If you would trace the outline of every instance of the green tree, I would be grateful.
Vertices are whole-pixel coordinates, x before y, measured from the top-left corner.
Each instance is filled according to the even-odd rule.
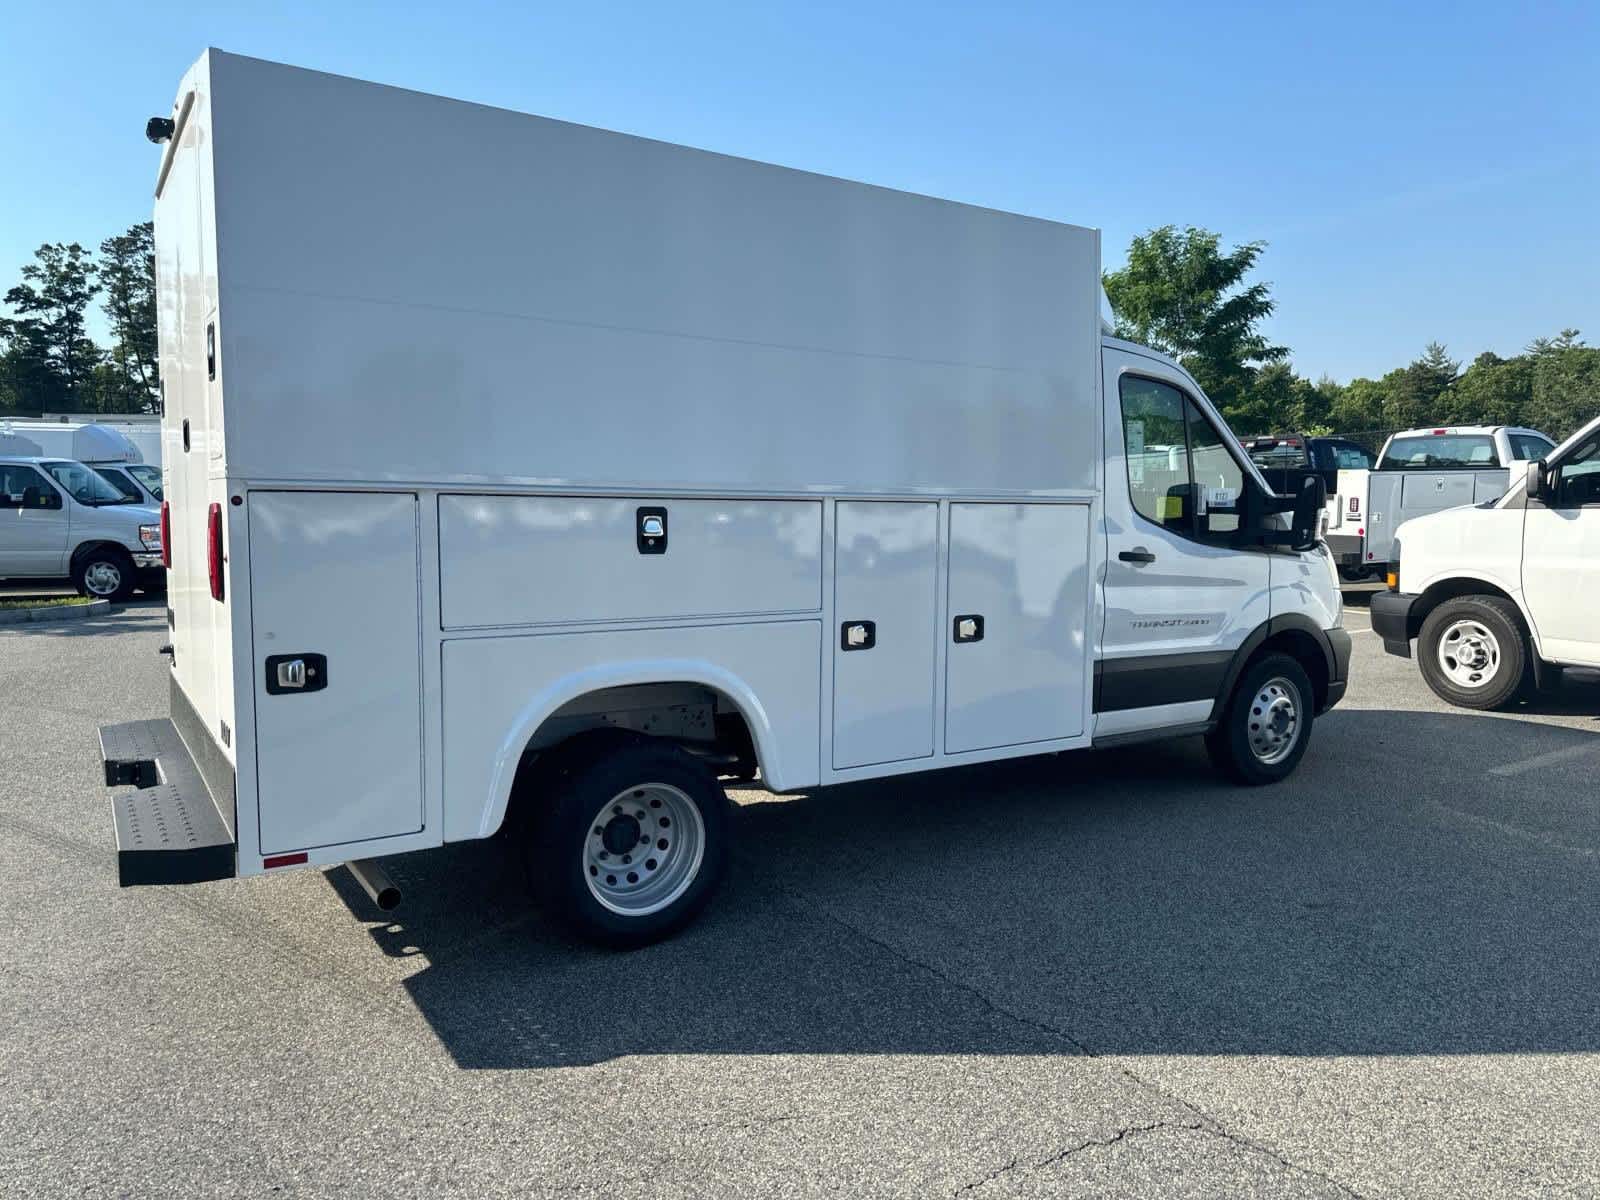
[[[1529,423],[1561,439],[1600,412],[1600,349],[1585,345],[1577,329],[1566,329],[1552,339],[1538,338],[1528,347],[1527,357],[1531,365],[1532,385],[1527,415]]]
[[[87,307],[99,290],[95,266],[84,248],[77,242],[45,244],[36,251],[36,261],[21,268],[23,281],[6,292],[5,301],[19,315],[8,323],[9,341],[14,345],[19,338],[31,353],[42,348],[51,375],[42,397],[24,396],[24,402],[40,407],[75,406],[88,389],[89,379],[101,352],[87,336],[85,321]]]
[[[1266,245],[1255,241],[1223,252],[1219,235],[1203,229],[1167,225],[1133,238],[1126,267],[1104,274],[1105,291],[1117,316],[1117,333],[1173,355],[1190,371],[1231,424],[1247,425],[1256,415],[1247,395],[1260,367],[1287,359],[1288,349],[1271,344],[1260,331],[1261,322],[1275,310],[1266,282],[1245,283]]]
[[[1459,371],[1459,361],[1451,359],[1444,345],[1430,341],[1422,356],[1405,366],[1390,372],[1381,380],[1386,389],[1384,421],[1391,428],[1416,427],[1439,420],[1441,399],[1455,381]]]
[[[109,357],[113,373],[97,381],[102,411],[156,411],[159,405],[153,223],[147,221],[134,225],[125,233],[102,241],[97,275],[104,292],[103,306],[114,341]]]
[[[1437,419],[1454,424],[1505,424],[1518,425],[1527,423],[1533,385],[1532,361],[1527,355],[1505,360],[1490,351],[1479,354],[1442,397]]]

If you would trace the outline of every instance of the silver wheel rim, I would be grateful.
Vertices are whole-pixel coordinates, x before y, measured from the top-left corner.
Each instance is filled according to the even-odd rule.
[[[113,594],[120,588],[122,581],[122,574],[116,564],[104,560],[91,563],[85,571],[84,578],[85,590],[97,596],[107,596]]]
[[[1300,695],[1296,685],[1284,677],[1273,677],[1262,684],[1256,691],[1246,714],[1247,736],[1252,753],[1259,762],[1268,765],[1280,763],[1293,752],[1300,733],[1299,713]]]
[[[1460,619],[1448,626],[1440,637],[1436,653],[1440,669],[1453,685],[1466,689],[1482,688],[1492,682],[1500,670],[1501,650],[1496,635],[1483,623],[1475,619]]]
[[[620,792],[598,810],[590,822],[581,853],[584,877],[592,895],[605,908],[624,917],[644,917],[666,908],[682,896],[696,878],[703,862],[705,843],[704,821],[697,806],[683,790],[663,783],[643,783]]]

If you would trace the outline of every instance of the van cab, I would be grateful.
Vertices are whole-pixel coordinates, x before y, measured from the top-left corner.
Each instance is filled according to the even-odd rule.
[[[0,458],[0,579],[70,579],[81,594],[99,599],[124,600],[139,586],[148,590],[164,586],[160,510],[133,500],[107,482],[96,470],[76,461],[35,456],[4,456]]]
[[[1371,622],[1390,653],[1409,658],[1414,640],[1423,678],[1438,696],[1462,708],[1491,709],[1511,703],[1529,682],[1548,687],[1566,666],[1600,667],[1600,624],[1591,599],[1600,588],[1600,418],[1596,418],[1560,446],[1513,469],[1511,488],[1502,496],[1473,506],[1450,509],[1404,522],[1395,534],[1388,571],[1389,593],[1373,597]]]

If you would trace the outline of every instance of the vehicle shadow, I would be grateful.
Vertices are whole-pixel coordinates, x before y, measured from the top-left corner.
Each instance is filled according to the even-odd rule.
[[[0,627],[0,632],[59,638],[86,637],[108,633],[125,632],[134,623],[156,629],[164,619],[166,601],[163,595],[147,596],[140,594],[128,601],[112,605],[100,615],[62,620],[21,623]]]
[[[1217,782],[1195,740],[1111,752],[1064,755],[888,780],[790,798],[742,790],[735,824],[740,844],[725,890],[697,924],[670,942],[627,954],[575,944],[523,905],[515,848],[499,840],[388,860],[408,899],[393,920],[382,920],[342,869],[327,876],[384,951],[427,960],[404,985],[460,1066],[472,1068],[548,1068],[653,1053],[1300,1055],[1600,1050],[1600,812],[1592,785],[1600,738],[1564,727],[1462,714],[1337,711],[1317,725],[1317,742],[1294,780],[1248,791]]]

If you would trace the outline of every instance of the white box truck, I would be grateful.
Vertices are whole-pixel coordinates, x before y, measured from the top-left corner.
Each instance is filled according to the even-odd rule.
[[[754,773],[778,793],[1160,736],[1201,735],[1226,773],[1249,784],[1282,779],[1306,751],[1314,718],[1343,696],[1349,652],[1333,563],[1315,536],[1320,486],[1289,502],[1272,494],[1189,375],[1167,358],[1102,334],[1097,232],[210,51],[182,79],[173,111],[147,130],[161,145],[155,215],[172,566],[171,715],[101,730],[114,822],[123,884],[188,882],[347,862],[377,899],[390,899],[369,859],[512,831],[549,906],[588,936],[624,944],[661,937],[704,904],[725,862],[730,824],[718,775]]]
[[[1435,694],[1458,707],[1496,709],[1514,702],[1531,682],[1544,689],[1555,685],[1566,666],[1600,668],[1600,621],[1595,620],[1592,600],[1600,583],[1600,421],[1597,417],[1559,446],[1518,465],[1512,487],[1499,499],[1406,521],[1394,536],[1387,573],[1388,592],[1372,597],[1372,624],[1389,653],[1410,658],[1415,640],[1422,675]]]

